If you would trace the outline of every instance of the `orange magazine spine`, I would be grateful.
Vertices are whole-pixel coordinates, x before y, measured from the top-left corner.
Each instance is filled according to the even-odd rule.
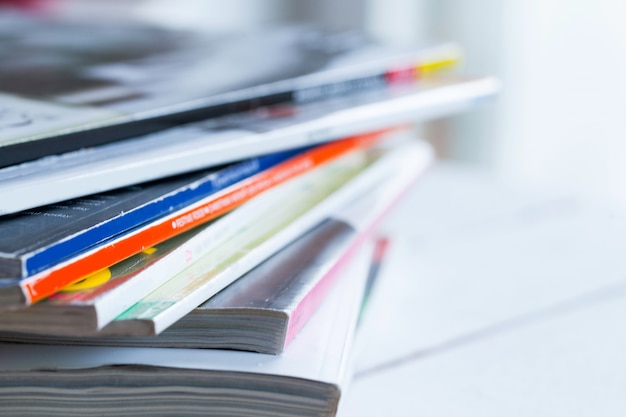
[[[218,217],[237,207],[268,189],[355,150],[369,147],[376,143],[385,135],[401,128],[394,127],[327,143],[296,156],[233,187],[228,191],[218,196],[211,196],[145,227],[121,237],[109,243],[95,248],[73,259],[45,271],[24,279],[20,283],[27,305],[43,299],[89,274],[112,265],[146,248],[157,244]]]

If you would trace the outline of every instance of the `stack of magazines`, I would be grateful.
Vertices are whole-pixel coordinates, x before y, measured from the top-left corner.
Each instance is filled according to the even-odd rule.
[[[414,123],[461,112],[498,92],[498,81],[489,77],[466,77],[459,70],[460,48],[452,43],[405,47],[377,43],[355,32],[332,32],[309,26],[277,27],[259,32],[217,36],[134,23],[101,24],[46,16],[2,12],[0,20],[0,164],[0,416],[185,416],[189,415],[286,416],[333,416],[350,375],[351,347],[359,313],[370,288],[377,252],[377,226],[434,160],[431,146],[412,137]]]

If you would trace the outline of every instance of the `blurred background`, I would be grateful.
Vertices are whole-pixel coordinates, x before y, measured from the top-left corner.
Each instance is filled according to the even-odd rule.
[[[625,120],[626,87],[623,75],[626,64],[626,26],[622,23],[626,12],[626,4],[616,0],[506,0],[337,0],[302,1],[284,0],[135,0],[113,1],[91,0],[64,0],[57,3],[76,14],[89,13],[103,18],[123,16],[148,20],[175,27],[195,27],[201,30],[229,32],[287,22],[312,21],[331,27],[361,29],[380,39],[409,42],[434,38],[458,41],[465,50],[464,71],[469,74],[498,76],[503,82],[503,92],[495,102],[450,120],[432,122],[423,128],[422,134],[434,143],[441,158],[478,166],[504,178],[525,184],[564,188],[614,200],[626,206],[626,134]],[[44,4],[42,0],[30,0],[30,4]]]

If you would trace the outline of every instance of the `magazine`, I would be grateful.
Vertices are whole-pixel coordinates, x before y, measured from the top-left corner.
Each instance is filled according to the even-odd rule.
[[[139,23],[83,21],[15,13],[0,15],[0,40],[4,47],[0,53],[3,64],[0,76],[0,166],[7,166],[44,156],[134,137],[174,126],[272,104],[287,102],[301,103],[411,82],[425,74],[452,66],[459,60],[459,49],[455,44],[443,43],[410,48],[379,44],[355,32],[331,32],[308,26],[277,27],[258,32],[246,32],[235,35],[210,35],[206,33],[169,29]]]
[[[100,146],[91,147],[0,169],[0,194],[12,197],[0,200],[0,214],[8,214],[44,205],[196,170],[295,148],[317,144],[344,137],[403,124],[446,116],[469,109],[498,92],[499,82],[491,77],[479,78],[440,77],[413,85],[344,96],[306,104],[275,106],[164,130],[160,132]]]

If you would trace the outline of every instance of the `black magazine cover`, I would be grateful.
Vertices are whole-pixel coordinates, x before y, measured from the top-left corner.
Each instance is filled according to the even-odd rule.
[[[181,124],[280,102],[305,102],[406,81],[416,79],[418,65],[445,66],[457,61],[459,52],[454,44],[440,44],[428,47],[398,48],[377,44],[354,32],[329,32],[310,27],[278,27],[261,32],[217,36],[122,22],[81,22],[2,11],[0,15],[0,106],[0,166],[6,166],[48,155],[133,137]]]

